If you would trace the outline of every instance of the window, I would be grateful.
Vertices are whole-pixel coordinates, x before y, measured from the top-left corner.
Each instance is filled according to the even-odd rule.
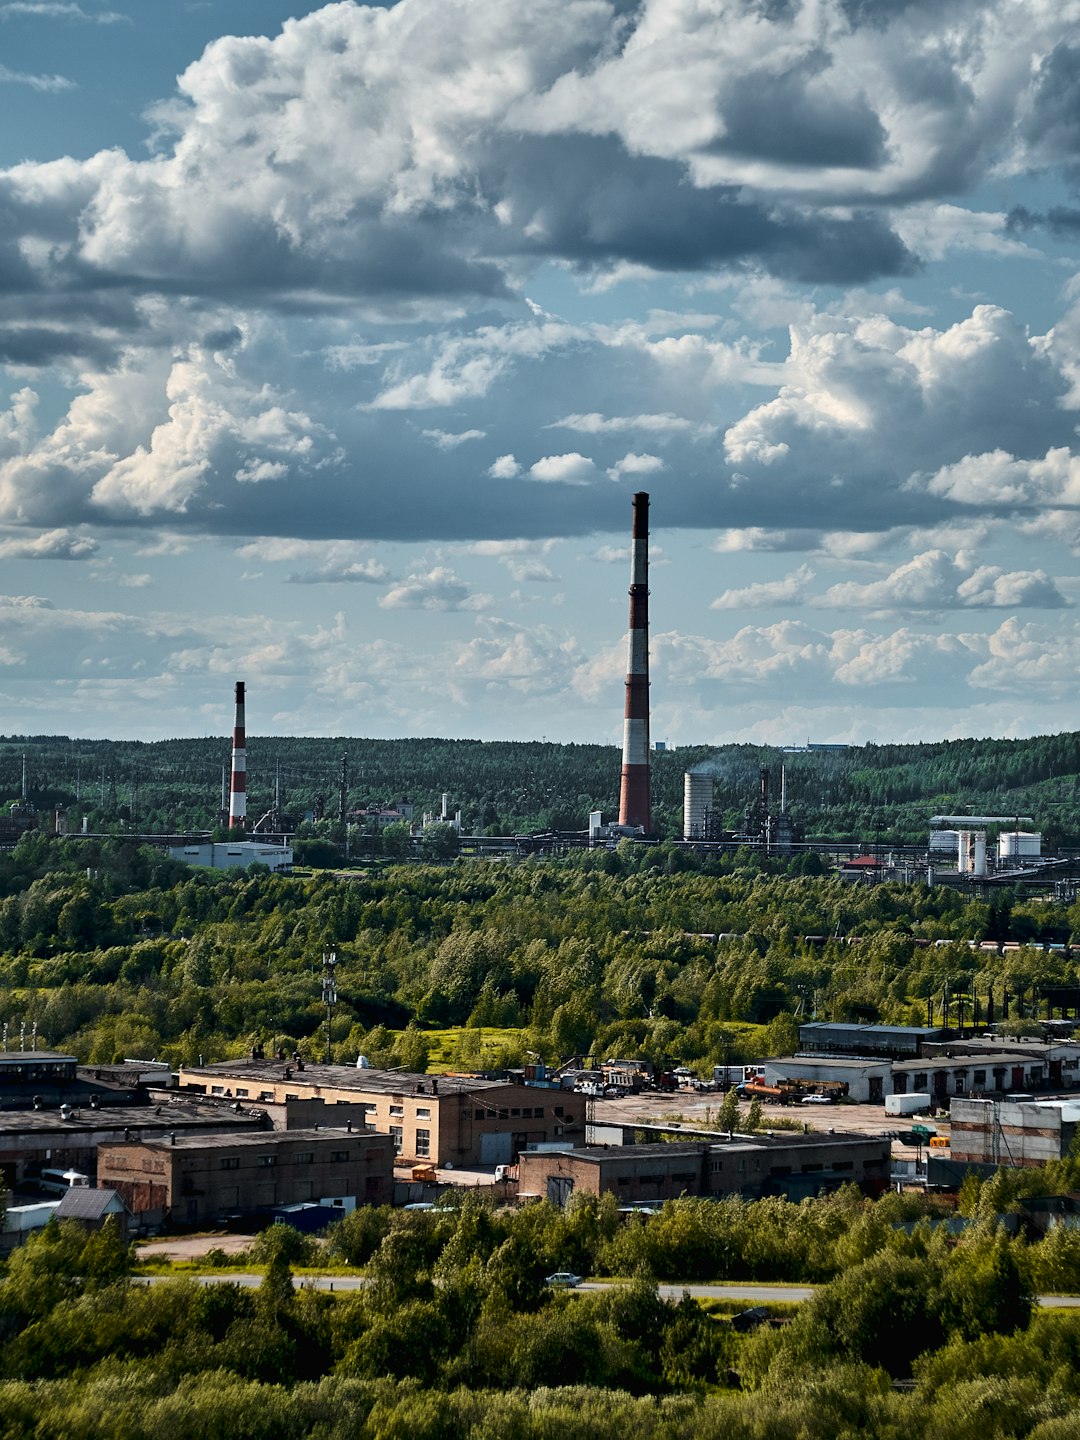
[[[534,1118],[543,1118],[545,1112],[544,1111],[543,1107],[534,1107]]]
[[[521,1118],[532,1118],[533,1112],[532,1107],[526,1107],[521,1109]]]
[[[331,1151],[329,1159],[331,1163],[347,1163],[349,1156],[348,1150]]]
[[[404,1109],[403,1105],[397,1104],[391,1104],[389,1108],[389,1113],[392,1118],[404,1118]]]
[[[393,1142],[395,1153],[401,1153],[403,1142],[403,1129],[401,1126],[391,1125],[388,1130]]]
[[[986,1083],[986,1070],[975,1070],[973,1074],[973,1083],[975,1087],[984,1087]]]
[[[224,1087],[220,1085],[213,1085],[211,1088],[211,1095],[224,1095]]]
[[[510,1111],[510,1116],[513,1118],[519,1118],[521,1113],[520,1109],[516,1107],[512,1107]]]
[[[293,1163],[299,1165],[304,1164],[304,1165],[313,1163],[314,1157],[314,1152],[310,1151],[296,1153],[293,1158]]]
[[[239,1169],[240,1164],[240,1160],[238,1156],[227,1156],[221,1158],[220,1167],[223,1170],[234,1170]]]
[[[560,1118],[564,1116],[564,1107],[560,1106],[555,1106],[553,1112],[555,1116]]]
[[[429,1107],[420,1107],[418,1106],[416,1110],[416,1118],[419,1120],[429,1120],[431,1117],[431,1112]]]
[[[508,1115],[508,1110],[505,1108],[500,1108],[498,1112],[498,1118],[503,1119],[509,1118]]]
[[[425,1128],[417,1128],[416,1133],[415,1153],[418,1157],[425,1158],[430,1157],[430,1130]]]
[[[262,1167],[271,1167],[276,1166],[278,1162],[278,1158],[276,1154],[262,1154],[257,1157],[257,1164]]]
[[[916,1073],[914,1077],[914,1088],[915,1092],[925,1092],[927,1089],[927,1073]]]
[[[273,1102],[275,1097],[275,1092],[272,1090],[264,1090],[260,1092],[259,1097],[260,1101],[267,1102]]]
[[[249,1096],[249,1089],[245,1087],[237,1087],[236,1092],[237,1097],[245,1098]]]

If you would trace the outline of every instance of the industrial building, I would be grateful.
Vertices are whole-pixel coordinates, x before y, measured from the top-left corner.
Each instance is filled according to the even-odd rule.
[[[891,1144],[886,1138],[840,1133],[809,1132],[804,1134],[760,1135],[710,1141],[573,1148],[524,1153],[518,1160],[519,1195],[537,1194],[561,1204],[575,1191],[592,1195],[613,1194],[624,1204],[658,1203],[681,1196],[721,1197],[738,1193],[752,1198],[779,1194],[797,1200],[854,1181],[870,1193],[879,1193],[890,1180]]]
[[[363,1105],[367,1130],[391,1136],[402,1163],[429,1161],[437,1165],[492,1165],[510,1162],[529,1145],[583,1138],[586,1098],[560,1086],[468,1077],[441,1076],[302,1062],[274,1062],[254,1059],[180,1068],[180,1090],[252,1103],[282,1104],[291,1099],[322,1098],[329,1107],[342,1103]]]
[[[31,1184],[43,1168],[72,1168],[94,1178],[100,1145],[160,1136],[168,1133],[195,1134],[259,1131],[270,1127],[264,1117],[254,1114],[236,1114],[228,1106],[187,1104],[179,1105],[130,1105],[50,1109],[0,1110],[0,1178],[12,1191]]]
[[[291,868],[293,861],[293,850],[290,845],[250,840],[222,842],[197,840],[167,847],[169,857],[193,865],[217,869],[246,869],[256,863],[264,865],[272,871],[285,871]]]
[[[140,1224],[215,1225],[233,1216],[268,1214],[279,1207],[311,1202],[346,1210],[357,1204],[389,1204],[393,1194],[393,1147],[388,1137],[358,1131],[312,1129],[247,1135],[184,1136],[101,1146],[98,1157],[98,1184],[116,1190]]]
[[[1064,1158],[1069,1154],[1080,1118],[1080,1103],[1073,1100],[1038,1100],[1010,1097],[1005,1099],[956,1099],[951,1106],[950,1160],[955,1163],[972,1165],[1034,1167]]]
[[[809,1086],[844,1083],[848,1099],[865,1103],[882,1103],[889,1094],[931,1093],[936,1104],[947,1104],[955,1096],[1066,1087],[1080,1084],[1080,1045],[1074,1042],[1002,1039],[975,1036],[965,1039],[931,1027],[866,1026],[834,1024],[808,1024],[800,1027],[800,1054],[764,1061],[765,1081],[771,1086],[783,1081],[800,1081]]]

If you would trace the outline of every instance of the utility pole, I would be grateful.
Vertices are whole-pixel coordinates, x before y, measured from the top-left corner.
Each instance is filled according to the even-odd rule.
[[[337,962],[336,951],[328,950],[323,952],[323,970],[322,997],[327,1009],[327,1029],[326,1062],[328,1066],[332,1061],[332,1020],[333,1008],[337,1001],[335,969]]]

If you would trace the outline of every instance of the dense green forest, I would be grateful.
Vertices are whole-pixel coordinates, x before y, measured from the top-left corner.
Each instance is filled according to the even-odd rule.
[[[1015,1017],[1032,1012],[1036,987],[1077,983],[1077,960],[1041,945],[1080,937],[1080,905],[1002,895],[993,905],[922,885],[851,886],[830,875],[795,873],[818,865],[817,856],[770,863],[744,851],[704,858],[666,845],[580,853],[564,858],[379,866],[342,877],[196,871],[118,839],[80,842],[29,834],[0,858],[0,990],[6,1021],[36,1027],[40,1041],[97,1062],[137,1055],[179,1062],[239,1056],[256,1040],[322,1054],[321,958],[326,947],[338,951],[338,1001],[332,1032],[334,1058],[424,1068],[428,1031],[451,1025],[515,1032],[502,1063],[521,1060],[526,1048],[554,1061],[576,1053],[632,1054],[709,1066],[739,1057],[730,1026],[737,1021],[770,1026],[764,1042],[774,1053],[791,1047],[793,1016],[924,1023],[929,999],[940,1022],[943,993],[1009,989]],[[1033,943],[1001,955],[968,946],[985,938]]]
[[[654,820],[659,834],[673,839],[681,833],[684,771],[705,763],[716,778],[716,802],[728,829],[737,829],[746,806],[756,797],[759,767],[770,767],[775,795],[784,763],[790,812],[807,836],[925,844],[928,816],[934,812],[1032,816],[1050,844],[1080,845],[1080,732],[1024,740],[960,740],[908,745],[872,745],[836,752],[792,753],[756,746],[690,747],[653,753]],[[342,756],[347,756],[347,810],[409,799],[419,812],[437,809],[444,790],[470,830],[503,835],[538,829],[582,830],[594,808],[611,818],[617,810],[620,756],[615,746],[427,739],[291,738],[250,736],[248,741],[249,817],[269,811],[279,778],[284,811],[298,822],[311,811],[338,816]],[[29,800],[44,812],[61,805],[73,830],[86,818],[91,828],[210,829],[220,818],[223,767],[230,765],[229,740],[219,737],[144,743],[13,736],[0,739],[0,803],[20,796],[25,755]]]
[[[204,1287],[181,1278],[147,1288],[130,1283],[131,1257],[110,1227],[92,1236],[55,1221],[11,1258],[0,1286],[0,1412],[10,1440],[344,1440],[624,1440],[628,1434],[677,1440],[832,1440],[837,1437],[1066,1440],[1080,1427],[1080,1316],[1035,1310],[1034,1293],[1080,1276],[1077,1232],[1063,1229],[1035,1245],[1008,1236],[995,1215],[1011,1198],[996,1180],[964,1197],[973,1224],[956,1241],[930,1203],[891,1195],[869,1202],[852,1187],[817,1201],[673,1201],[658,1216],[621,1218],[612,1199],[573,1198],[564,1213],[541,1201],[513,1213],[469,1199],[425,1215],[362,1208],[330,1230],[327,1259],[365,1266],[368,1287],[340,1295],[294,1288],[291,1263],[312,1263],[312,1242],[281,1225],[264,1232],[251,1249],[265,1273],[254,1293],[226,1280]],[[796,1276],[825,1283],[782,1324],[744,1333],[694,1299],[662,1300],[654,1283],[659,1273],[682,1279]],[[588,1295],[553,1292],[542,1283],[546,1270],[574,1265],[581,1273],[628,1277]],[[1074,1161],[1045,1178],[1050,1189],[1080,1182]]]

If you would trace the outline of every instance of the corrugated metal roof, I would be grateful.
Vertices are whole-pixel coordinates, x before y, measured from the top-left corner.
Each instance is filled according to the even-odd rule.
[[[100,1219],[112,1213],[120,1213],[124,1208],[124,1204],[116,1190],[109,1188],[96,1189],[77,1187],[68,1190],[61,1199],[54,1213],[58,1219],[86,1220],[91,1221]]]

